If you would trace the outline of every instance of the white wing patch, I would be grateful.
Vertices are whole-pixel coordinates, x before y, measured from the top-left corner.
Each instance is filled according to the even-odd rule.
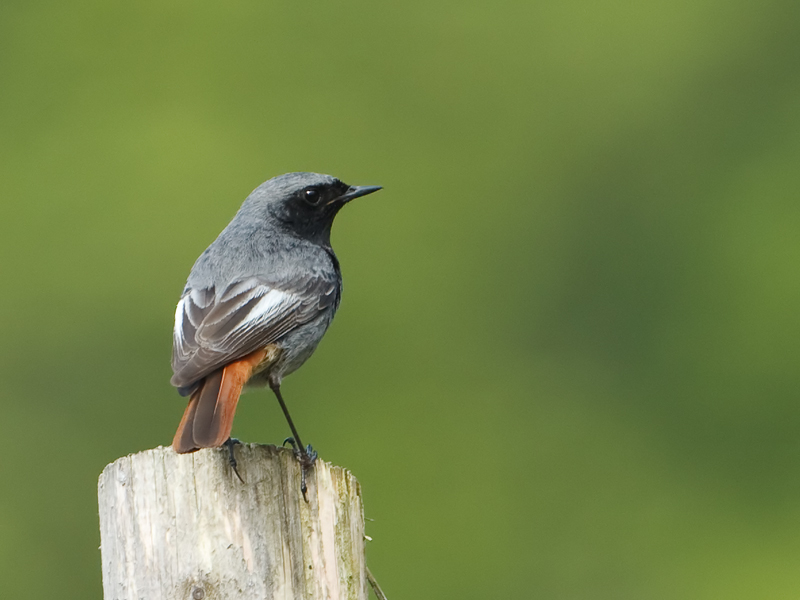
[[[299,299],[294,295],[275,289],[269,289],[261,297],[255,306],[251,309],[247,315],[232,332],[237,333],[243,330],[247,330],[269,321],[276,315],[282,313],[289,306],[298,303]]]
[[[175,347],[181,347],[184,341],[183,330],[183,326],[185,310],[184,305],[187,297],[184,297],[178,302],[175,315],[174,336],[174,343]]]

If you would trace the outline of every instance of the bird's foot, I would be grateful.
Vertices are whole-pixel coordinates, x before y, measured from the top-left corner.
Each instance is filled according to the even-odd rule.
[[[234,454],[234,446],[242,443],[237,438],[229,438],[222,444],[227,448],[229,452],[229,463],[234,472],[239,480],[244,484],[245,482],[239,473],[237,468],[238,464]]]
[[[317,453],[310,444],[303,448],[299,446],[294,438],[290,437],[284,440],[283,445],[289,444],[292,446],[294,454],[301,466],[301,491],[304,499],[308,504],[307,487],[306,481],[307,474],[312,468],[318,457]]]

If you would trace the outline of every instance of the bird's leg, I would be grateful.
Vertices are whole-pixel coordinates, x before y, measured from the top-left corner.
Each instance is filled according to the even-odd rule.
[[[295,455],[300,463],[302,469],[301,476],[301,491],[306,502],[308,502],[306,480],[307,473],[312,467],[317,458],[317,454],[310,445],[304,447],[281,394],[280,389],[280,384],[276,382],[270,381],[270,386],[277,398],[294,437],[284,439],[284,446],[287,442],[292,445]]]
[[[234,472],[240,481],[244,484],[245,482],[239,473],[237,468],[238,464],[235,457],[234,452],[234,446],[241,443],[238,439],[229,437],[222,445],[228,448],[229,454],[229,463]]]

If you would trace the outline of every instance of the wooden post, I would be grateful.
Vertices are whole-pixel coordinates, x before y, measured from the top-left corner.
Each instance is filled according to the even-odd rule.
[[[260,445],[237,445],[235,450],[239,471],[246,484],[239,481],[229,465],[227,449],[204,450],[180,456],[170,448],[159,447],[119,459],[105,468],[98,483],[104,600],[364,600],[368,599],[363,508],[360,485],[350,472],[318,459],[308,478],[308,504],[300,493],[300,466],[289,449]]]

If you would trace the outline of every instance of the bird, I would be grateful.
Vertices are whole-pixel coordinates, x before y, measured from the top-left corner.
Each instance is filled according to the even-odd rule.
[[[381,190],[381,186],[351,186],[332,176],[304,171],[279,175],[256,187],[230,222],[194,263],[176,308],[173,341],[171,385],[189,399],[171,446],[181,454],[232,443],[230,435],[239,398],[244,388],[270,387],[277,398],[292,432],[291,442],[303,467],[303,494],[305,498],[305,474],[317,457],[310,445],[304,448],[281,393],[281,380],[299,368],[312,355],[333,319],[341,300],[342,284],[340,265],[330,241],[332,224],[339,211],[352,200]],[[236,467],[231,444],[231,465]]]

